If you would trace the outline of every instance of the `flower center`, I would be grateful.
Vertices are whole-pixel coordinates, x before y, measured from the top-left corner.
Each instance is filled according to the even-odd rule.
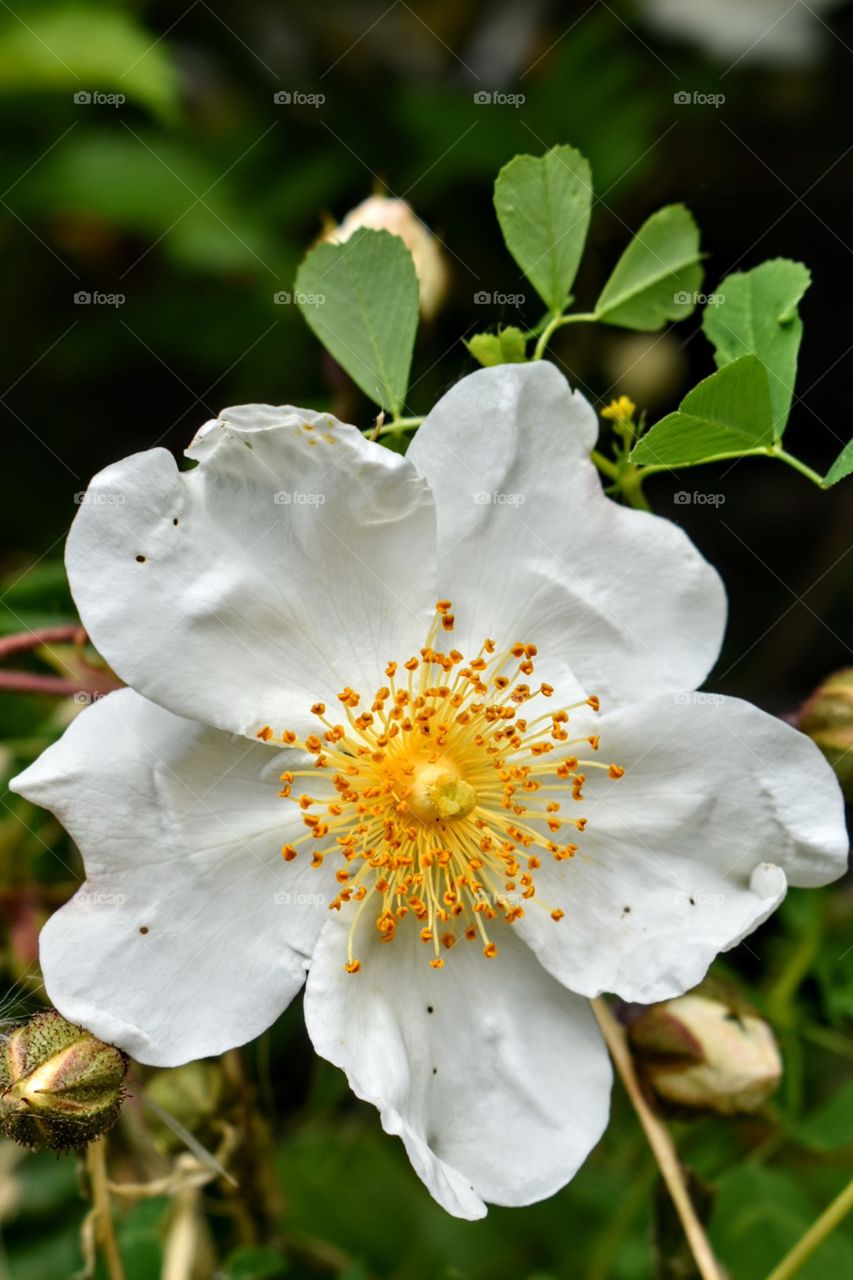
[[[407,802],[408,809],[416,817],[426,824],[448,820],[467,818],[477,806],[477,795],[473,787],[448,766],[446,762],[423,764],[415,769]]]
[[[335,723],[321,702],[310,708],[318,721],[318,732],[302,739],[289,729],[277,734],[267,725],[257,735],[260,739],[297,748],[313,758],[313,766],[282,772],[280,796],[299,806],[306,832],[281,850],[286,861],[293,861],[307,845],[315,869],[332,855],[339,864],[335,873],[340,888],[329,907],[338,911],[353,903],[346,969],[353,974],[362,968],[354,949],[365,911],[371,913],[382,943],[414,925],[435,969],[444,967],[444,954],[460,940],[480,940],[486,958],[499,952],[490,932],[494,920],[515,923],[536,894],[535,875],[545,856],[559,862],[573,857],[579,848],[564,833],[583,832],[587,819],[566,812],[582,801],[587,768],[603,769],[617,779],[624,770],[572,753],[581,744],[594,753],[600,748],[598,735],[570,736],[570,713],[579,708],[599,709],[595,695],[567,707],[527,714],[527,707],[554,694],[552,685],[531,685],[536,645],[518,642],[501,653],[489,638],[469,661],[455,648],[446,653],[435,647],[439,630],[454,630],[450,601],[440,601],[424,647],[404,663],[388,662],[385,684],[366,701],[350,687],[338,694],[346,723]],[[557,923],[565,912],[542,904]]]

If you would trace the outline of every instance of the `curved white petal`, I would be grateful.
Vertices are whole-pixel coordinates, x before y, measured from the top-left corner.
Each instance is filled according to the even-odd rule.
[[[600,756],[625,768],[625,777],[611,782],[606,772],[588,769],[584,803],[565,802],[562,811],[589,818],[575,857],[565,862],[544,861],[535,878],[541,903],[565,910],[565,918],[554,924],[547,912],[532,907],[516,925],[550,971],[572,990],[591,996],[606,990],[643,1003],[669,998],[697,984],[718,952],[730,949],[768,917],[784,896],[787,885],[815,886],[834,880],[844,872],[848,849],[841,792],[834,775],[816,746],[806,736],[745,702],[707,694],[666,696],[601,716],[594,727],[601,737]]]
[[[669,521],[606,500],[589,454],[597,435],[596,417],[590,405],[550,363],[540,362],[483,369],[461,380],[435,407],[417,434],[407,456],[430,483],[435,498],[438,526],[440,591],[454,602],[459,647],[478,646],[485,635],[511,643],[520,640],[537,644],[545,667],[559,655],[589,691],[601,695],[607,707],[664,692],[692,689],[701,683],[718,655],[725,621],[725,597],[719,578],[680,529]]]
[[[329,921],[315,949],[305,994],[306,1023],[316,1051],[345,1070],[355,1093],[378,1107],[385,1131],[401,1136],[414,1168],[436,1200],[451,1213],[464,1218],[482,1217],[486,1202],[516,1206],[546,1198],[569,1181],[598,1140],[607,1122],[611,1076],[609,1061],[588,1003],[570,994],[553,980],[509,928],[500,934],[500,956],[486,960],[478,943],[460,942],[447,956],[444,969],[431,969],[429,949],[418,940],[415,928],[404,928],[391,944],[382,944],[370,923],[359,928],[356,947],[363,967],[356,975],[344,972],[350,915]]]
[[[13,782],[12,789],[55,812],[83,853],[88,878],[73,899],[50,919],[41,934],[41,962],[48,994],[61,1013],[148,1064],[172,1065],[219,1052],[255,1037],[274,1021],[303,984],[306,959],[327,916],[335,885],[331,872],[311,871],[306,857],[285,864],[280,846],[304,831],[295,806],[278,797],[278,775],[297,753],[283,752],[176,717],[128,690],[121,690],[90,706],[70,726],[63,737]]]
[[[157,449],[127,458],[94,477],[68,538],[66,560],[71,587],[85,626],[97,647],[127,684],[175,713],[252,737],[263,725],[314,732],[308,709],[316,700],[330,701],[347,684],[370,696],[383,681],[383,668],[390,659],[403,660],[422,644],[437,596],[434,575],[434,513],[428,488],[410,463],[329,416],[289,407],[242,406],[205,425],[187,452],[198,466],[180,473],[168,451]]]

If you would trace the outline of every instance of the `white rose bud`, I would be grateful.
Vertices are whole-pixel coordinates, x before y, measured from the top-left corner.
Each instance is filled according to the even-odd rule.
[[[326,232],[322,239],[331,243],[342,244],[358,229],[363,227],[378,230],[385,230],[403,240],[412,256],[420,288],[420,306],[423,317],[428,320],[437,313],[447,291],[448,273],[438,240],[418,218],[409,204],[405,200],[379,195],[373,195],[351,210],[339,225]]]
[[[720,984],[709,984],[689,994],[648,1008],[628,1025],[628,1036],[642,1075],[653,1092],[665,1103],[693,1111],[712,1111],[726,1115],[756,1112],[775,1090],[781,1078],[782,1064],[777,1044],[770,1026],[753,1010]]]

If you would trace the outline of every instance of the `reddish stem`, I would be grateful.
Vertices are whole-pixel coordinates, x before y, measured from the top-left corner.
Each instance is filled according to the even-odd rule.
[[[86,633],[79,623],[60,627],[49,627],[11,635],[0,638],[0,661],[19,653],[44,645],[66,643],[73,643],[79,646],[86,642]]]

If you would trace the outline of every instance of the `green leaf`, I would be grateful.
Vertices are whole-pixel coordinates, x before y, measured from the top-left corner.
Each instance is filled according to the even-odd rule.
[[[226,1261],[224,1275],[229,1280],[279,1280],[289,1272],[289,1265],[286,1259],[276,1250],[262,1246],[244,1246],[232,1253]]]
[[[802,325],[797,306],[811,282],[810,272],[802,263],[775,258],[747,272],[732,273],[721,282],[716,292],[719,301],[708,304],[703,315],[703,329],[715,348],[716,364],[720,367],[748,353],[758,356],[768,369],[776,439],[782,436],[790,412],[797,367],[797,359],[802,333]]]
[[[561,312],[567,304],[568,294],[577,272],[589,225],[592,195],[592,178],[589,163],[579,151],[568,145],[553,147],[543,156],[519,155],[502,168],[495,183],[494,204],[508,250],[548,307],[555,312]]]
[[[824,481],[827,487],[831,487],[853,472],[853,439],[851,439],[826,474]]]
[[[481,333],[473,335],[465,344],[470,353],[482,366],[489,367],[506,363],[526,362],[526,340],[522,330],[514,326],[509,326],[497,334]]]
[[[847,1080],[831,1098],[805,1120],[795,1126],[792,1136],[809,1148],[821,1151],[831,1151],[853,1145],[853,1080]]]
[[[596,303],[595,316],[601,322],[635,330],[650,331],[661,328],[668,322],[682,319],[692,312],[703,277],[698,228],[689,210],[684,205],[669,205],[649,217],[624,251]]]
[[[412,257],[400,238],[383,231],[361,228],[343,245],[321,244],[310,251],[298,270],[295,285],[298,304],[310,328],[366,395],[385,408],[397,414],[404,404],[419,313],[419,290]]]
[[[683,399],[678,410],[658,422],[640,441],[631,454],[632,462],[675,466],[701,462],[722,455],[735,455],[773,442],[772,409],[767,371],[756,357],[751,355],[740,358],[702,381]]]
[[[9,7],[0,31],[0,85],[4,94],[25,92],[64,91],[81,119],[120,109],[122,102],[97,102],[94,93],[120,95],[138,101],[165,119],[174,119],[178,110],[178,76],[168,54],[168,46],[129,13],[99,4],[63,3],[41,7],[30,6],[26,21],[13,17]]]

